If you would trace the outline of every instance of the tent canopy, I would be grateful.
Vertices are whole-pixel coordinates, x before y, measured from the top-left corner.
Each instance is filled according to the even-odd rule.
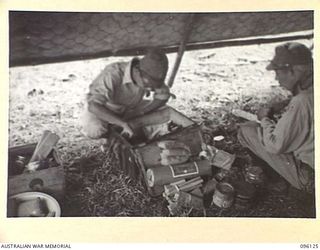
[[[313,30],[313,11],[252,12],[212,13],[120,13],[38,12],[10,11],[9,15],[10,49],[10,66],[29,65],[104,57],[111,56],[140,55],[149,47],[161,47],[168,52],[177,52],[181,46],[181,42],[185,43],[184,49],[188,50],[218,46],[227,46],[240,41],[222,42],[226,40],[271,35],[285,34],[291,32]],[[261,43],[265,40],[254,40],[253,43]]]

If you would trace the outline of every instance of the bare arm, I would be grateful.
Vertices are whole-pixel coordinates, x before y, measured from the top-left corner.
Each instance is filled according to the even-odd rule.
[[[127,134],[128,134],[130,138],[133,134],[133,132],[128,123],[112,112],[102,105],[97,103],[93,101],[92,101],[88,103],[88,110],[92,113],[96,115],[100,120],[117,125],[123,128],[122,134],[126,133]]]

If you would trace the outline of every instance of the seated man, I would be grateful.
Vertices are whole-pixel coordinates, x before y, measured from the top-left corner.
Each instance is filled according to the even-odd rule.
[[[165,78],[168,70],[168,58],[162,51],[155,49],[151,49],[142,59],[134,58],[128,62],[121,62],[113,63],[105,67],[105,68],[89,86],[89,92],[87,95],[85,111],[81,119],[82,131],[85,135],[91,138],[99,138],[108,131],[108,124],[112,124],[122,128],[122,134],[126,134],[128,137],[132,137],[133,131],[128,122],[131,119],[137,116],[141,116],[155,110],[164,105],[168,100],[170,96],[169,88],[164,83]],[[149,95],[150,91],[154,92],[153,100],[144,100],[144,96]]]
[[[273,119],[273,108],[263,108],[258,111],[258,118],[261,122],[261,125],[251,122],[241,125],[238,134],[238,138],[241,144],[249,149],[256,155],[266,162],[295,188],[309,192],[314,192],[314,115],[313,92],[313,61],[311,51],[305,46],[299,43],[292,43],[294,42],[275,47],[275,55],[273,59],[266,69],[275,71],[276,79],[280,85],[291,92],[293,96],[286,110],[276,123]]]

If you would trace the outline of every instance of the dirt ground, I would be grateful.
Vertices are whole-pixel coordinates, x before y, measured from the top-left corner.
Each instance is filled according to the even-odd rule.
[[[169,216],[164,199],[150,197],[141,185],[129,179],[113,163],[112,154],[105,154],[99,149],[104,140],[93,140],[86,138],[81,134],[78,121],[84,106],[84,98],[89,85],[94,78],[107,64],[120,60],[129,60],[129,57],[112,57],[101,59],[23,67],[16,67],[10,68],[9,127],[9,147],[37,142],[44,130],[49,130],[58,134],[60,138],[57,146],[57,150],[62,160],[67,180],[64,216]],[[231,114],[232,108],[240,108],[254,113],[260,106],[269,102],[289,98],[289,93],[279,87],[274,78],[274,73],[265,70],[266,65],[273,55],[275,44],[266,44],[237,47],[233,47],[187,52],[185,54],[171,91],[176,95],[177,99],[172,99],[167,103],[197,122],[203,122],[212,128],[223,127],[226,131],[234,125],[235,119]],[[208,208],[206,212],[198,211],[189,212],[186,216],[240,216],[263,217],[315,217],[315,206],[305,206],[287,196],[272,195],[267,197],[250,211],[240,212],[232,209],[224,210],[213,207]],[[170,73],[174,62],[176,54],[169,54]],[[234,137],[229,140],[232,145],[237,143]],[[310,46],[312,41],[300,41]]]

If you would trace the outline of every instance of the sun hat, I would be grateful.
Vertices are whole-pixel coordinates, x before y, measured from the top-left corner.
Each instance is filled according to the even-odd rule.
[[[294,42],[289,42],[282,45],[277,46],[275,49],[275,55],[268,66],[265,68],[268,70],[273,70],[286,68],[293,65],[306,65],[311,64],[313,60],[311,51],[304,45],[300,43]]]
[[[166,55],[162,50],[155,48],[151,49],[149,49],[147,53],[140,61],[139,67],[142,72],[142,74],[150,79],[154,87],[159,87],[164,84],[164,82],[168,69],[168,59]]]

